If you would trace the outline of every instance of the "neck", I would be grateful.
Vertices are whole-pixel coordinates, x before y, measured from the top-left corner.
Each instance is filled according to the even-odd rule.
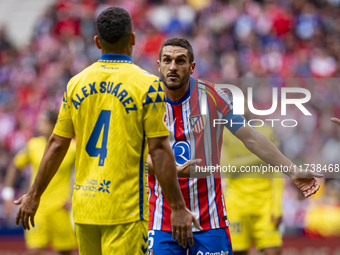
[[[190,77],[188,81],[188,82],[182,87],[176,90],[172,90],[168,89],[164,84],[164,90],[167,98],[169,98],[172,102],[176,102],[182,99],[187,91],[189,87],[190,81]]]
[[[111,50],[107,50],[102,48],[102,54],[119,54],[126,55],[131,57],[132,53],[132,46],[131,49],[127,48],[125,48],[121,50],[117,50],[113,51]]]

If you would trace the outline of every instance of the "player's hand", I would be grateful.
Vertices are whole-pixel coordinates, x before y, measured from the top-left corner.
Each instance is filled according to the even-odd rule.
[[[201,163],[203,161],[200,159],[191,159],[193,160],[189,160],[182,165],[183,166],[178,166],[177,169],[178,177],[191,177],[191,174],[195,173],[195,169],[196,165]],[[209,176],[212,173],[208,173]]]
[[[303,170],[296,173],[295,172],[293,177],[292,175],[292,180],[296,187],[303,193],[306,198],[316,193],[320,186],[315,178],[321,178],[324,176],[323,175],[316,172],[312,172],[308,170]]]
[[[191,224],[193,222],[196,228],[200,230],[203,230],[199,223],[193,214],[186,207],[185,209],[173,210],[171,211],[171,215],[172,235],[173,239],[175,242],[177,237],[178,241],[178,244],[185,248],[187,247],[187,240],[189,240],[189,244],[191,247],[194,243]]]
[[[332,117],[334,118],[331,118],[331,121],[339,125],[340,127],[340,119],[336,118]]]
[[[30,229],[29,222],[30,221],[33,228],[35,226],[34,221],[34,217],[36,213],[37,209],[39,205],[40,199],[35,199],[28,194],[26,194],[14,202],[16,205],[20,205],[19,210],[16,217],[16,224],[19,225],[21,220],[21,222],[24,229],[24,230],[28,230]]]

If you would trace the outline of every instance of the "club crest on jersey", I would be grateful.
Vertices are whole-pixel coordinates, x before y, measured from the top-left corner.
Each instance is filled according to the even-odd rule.
[[[189,119],[190,126],[193,131],[197,133],[199,133],[204,129],[205,125],[205,116],[203,115],[197,115],[195,116],[190,116]]]

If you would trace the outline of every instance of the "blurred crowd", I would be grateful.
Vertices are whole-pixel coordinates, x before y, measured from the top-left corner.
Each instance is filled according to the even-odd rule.
[[[131,14],[136,34],[136,45],[133,52],[134,62],[150,72],[157,74],[157,62],[159,49],[163,41],[171,36],[183,36],[191,42],[194,50],[196,65],[194,76],[207,79],[244,79],[243,85],[256,80],[267,84],[265,89],[260,83],[258,95],[253,97],[257,108],[268,109],[271,104],[271,87],[300,86],[308,89],[313,97],[307,107],[313,116],[304,116],[298,108],[292,108],[287,116],[298,120],[299,126],[290,129],[279,127],[273,129],[278,133],[284,154],[297,163],[305,163],[340,164],[340,129],[328,120],[333,116],[340,117],[340,87],[338,83],[340,76],[340,0],[172,0],[135,0],[131,1],[109,0],[58,0],[39,17],[31,40],[24,48],[16,48],[7,36],[6,27],[0,25],[0,186],[13,155],[35,134],[38,113],[42,109],[58,109],[68,80],[100,57],[100,52],[93,43],[93,37],[96,33],[94,21],[98,14],[105,8],[113,5],[123,7]],[[340,235],[340,190],[339,179],[328,179],[317,197],[304,201],[288,180],[286,187],[284,209],[284,223],[288,233],[308,234],[312,236],[325,236]],[[331,229],[320,233],[320,228],[315,227],[315,217],[320,217],[327,212],[320,209],[329,206],[334,209],[334,217],[324,217]],[[18,187],[25,188],[25,182],[19,182]],[[3,215],[0,208],[0,220]]]

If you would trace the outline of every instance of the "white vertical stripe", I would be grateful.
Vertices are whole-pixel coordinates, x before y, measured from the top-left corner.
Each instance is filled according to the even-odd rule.
[[[197,178],[191,178],[187,180],[189,180],[190,190],[190,203],[191,211],[195,216],[196,219],[200,220],[200,216],[198,198],[198,188],[197,184],[198,180]],[[193,224],[192,231],[197,232],[199,231]]]
[[[214,175],[213,174],[207,177],[208,198],[209,208],[210,221],[212,228],[218,228],[220,227],[219,222],[216,204],[215,202],[216,198],[216,195],[214,187],[215,185]]]
[[[223,208],[223,216],[221,217],[226,216],[227,216],[227,213],[224,199],[222,185],[221,183],[221,197]],[[228,219],[224,222],[226,222],[226,226],[229,226],[229,221]]]
[[[218,94],[222,100],[226,102],[231,110],[232,110],[232,106],[231,101],[227,94],[220,88],[215,87],[215,90]]]
[[[205,124],[203,132],[204,150],[205,158],[207,167],[208,166],[212,166],[212,155],[211,157],[212,149],[212,142],[211,133],[210,118],[209,107],[208,110],[206,117],[205,115]],[[201,104],[202,99],[205,99],[207,102],[207,93],[202,90],[198,90],[199,92],[199,96],[200,102]],[[204,86],[200,85],[198,86],[204,88],[202,87]]]
[[[156,230],[161,230],[162,219],[163,215],[162,216],[163,210],[163,199],[162,190],[157,179],[155,177],[155,194],[157,197],[157,198],[155,202],[155,209],[153,225],[153,229]]]
[[[190,113],[190,96],[189,98],[185,100],[182,104],[182,109],[183,117],[182,115],[184,130],[184,135],[186,139],[189,143],[190,145],[190,125],[189,121]]]
[[[196,178],[191,178],[189,179],[190,185],[190,189],[189,193],[190,197],[191,212],[195,215],[196,219],[200,222],[200,211],[198,197],[198,179]],[[196,147],[195,134],[193,130],[189,127],[188,132],[188,140],[190,143],[190,149],[191,147],[190,153],[191,159],[196,159]],[[188,113],[186,117],[188,122],[189,122],[189,118],[191,115],[191,103],[189,99],[188,102]],[[192,226],[192,231],[197,232],[199,231],[196,227]]]
[[[215,200],[215,195],[216,197],[214,186],[215,184],[214,179],[214,175],[211,175],[207,177],[207,185],[208,199],[209,207],[210,223],[212,227],[213,228],[217,228],[219,227],[219,223],[216,205]],[[212,161],[212,146],[211,127],[210,114],[208,104],[207,105],[208,109],[207,114],[205,118],[205,127],[203,131],[204,151],[206,163],[206,166],[212,166],[213,162]],[[200,98],[204,98],[208,103],[207,97],[207,93],[202,90],[198,90],[200,91]],[[202,84],[199,86],[203,88]]]
[[[173,110],[170,104],[168,102],[167,104],[167,126],[170,134],[168,139],[172,149],[172,147],[175,142],[175,120],[173,114]]]
[[[222,133],[224,126],[225,125],[217,125],[216,128],[216,150],[218,153],[218,164],[220,164],[220,162],[221,154],[220,156],[221,151],[219,149],[219,139],[222,134]],[[218,118],[218,119],[222,119],[223,115],[218,111],[217,110]]]

